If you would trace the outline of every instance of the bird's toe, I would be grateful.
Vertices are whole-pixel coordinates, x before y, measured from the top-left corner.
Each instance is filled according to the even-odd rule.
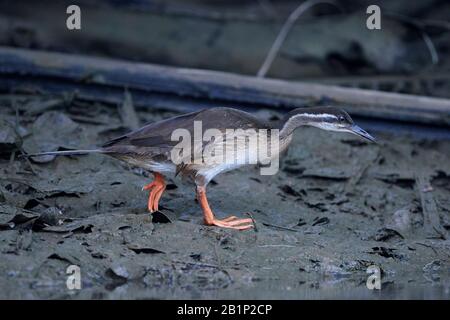
[[[238,230],[246,230],[250,229],[254,227],[253,222],[253,220],[249,218],[240,219],[235,216],[230,216],[230,217],[220,220],[222,219],[215,219],[209,224],[216,226],[224,228],[228,228]]]

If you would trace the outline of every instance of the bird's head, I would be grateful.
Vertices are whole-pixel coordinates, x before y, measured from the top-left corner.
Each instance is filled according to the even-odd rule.
[[[316,127],[327,131],[346,132],[354,134],[374,143],[376,139],[357,125],[355,124],[349,114],[345,111],[339,108],[331,107],[317,107],[315,108],[300,108],[292,110],[288,115],[286,120],[286,124],[290,122],[297,126],[302,125],[307,125]]]

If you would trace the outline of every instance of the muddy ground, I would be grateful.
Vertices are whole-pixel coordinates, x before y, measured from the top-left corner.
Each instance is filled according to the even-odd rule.
[[[140,190],[151,178],[147,172],[102,155],[40,159],[40,163],[19,159],[20,153],[74,148],[90,148],[124,132],[137,123],[129,103],[117,107],[79,101],[72,96],[0,95],[0,298],[50,299],[59,298],[132,299],[136,298],[253,299],[358,298],[450,298],[450,242],[447,237],[450,223],[450,141],[396,136],[392,133],[374,132],[380,144],[368,144],[350,135],[325,132],[312,128],[299,129],[277,176],[260,176],[258,168],[248,167],[218,176],[209,187],[209,200],[218,216],[253,214],[257,229],[243,232],[203,226],[201,211],[195,199],[193,185],[178,179],[172,179],[161,201],[162,209],[152,217],[146,210],[147,193]],[[382,288],[378,292],[366,289],[367,269],[372,264],[382,269]],[[81,270],[82,290],[68,290],[66,268],[76,264]],[[168,117],[175,113],[148,109],[136,111],[140,124]],[[273,112],[263,111],[260,116],[276,118]]]

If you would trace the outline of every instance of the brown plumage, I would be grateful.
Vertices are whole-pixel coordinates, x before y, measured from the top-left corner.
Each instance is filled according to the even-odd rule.
[[[137,166],[142,167],[154,172],[175,173],[197,178],[198,184],[206,185],[212,179],[205,179],[201,175],[197,177],[197,172],[202,168],[198,166],[186,164],[174,166],[171,156],[172,148],[176,146],[179,141],[172,139],[172,134],[175,129],[185,129],[194,137],[194,122],[197,121],[201,122],[203,132],[209,129],[218,129],[225,135],[226,129],[273,129],[269,123],[241,110],[229,108],[212,108],[186,114],[149,124],[139,129],[105,143],[100,149],[102,153],[106,153],[112,156]],[[203,141],[202,148],[204,148],[209,142]]]
[[[164,174],[179,174],[192,178],[197,187],[197,197],[203,210],[205,223],[222,227],[244,230],[253,227],[252,219],[239,219],[234,216],[221,220],[217,219],[212,212],[206,198],[206,187],[210,180],[219,173],[241,167],[243,163],[233,163],[209,162],[202,158],[203,162],[195,163],[184,160],[189,159],[198,151],[202,152],[209,146],[225,146],[226,151],[231,145],[234,149],[235,136],[231,139],[226,133],[227,130],[234,129],[251,130],[239,135],[249,138],[249,132],[265,129],[270,133],[273,129],[279,129],[279,148],[270,154],[272,158],[278,157],[278,153],[286,149],[291,141],[294,130],[300,126],[308,125],[331,131],[338,131],[354,133],[368,140],[375,141],[369,134],[354,124],[349,115],[344,110],[329,108],[302,108],[293,110],[275,126],[248,113],[240,110],[229,108],[212,108],[190,113],[149,124],[139,129],[105,143],[99,149],[91,150],[60,151],[36,154],[28,156],[57,155],[71,155],[95,152],[105,154],[153,172],[156,180],[142,188],[150,191],[148,206],[150,212],[158,210],[158,203],[165,189]],[[181,129],[195,137],[195,121],[201,123],[203,133],[209,129],[215,129],[220,137],[216,139],[201,141],[198,149],[192,148],[189,154],[184,154],[181,162],[175,162],[172,151],[175,151],[180,142],[172,137],[175,130]],[[242,150],[254,155],[257,151],[251,144],[245,143]]]

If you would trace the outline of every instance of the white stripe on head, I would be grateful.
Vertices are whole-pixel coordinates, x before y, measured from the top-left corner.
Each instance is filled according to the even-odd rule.
[[[336,130],[336,121],[339,118],[333,114],[327,113],[310,113],[304,112],[306,113],[302,113],[296,114],[289,118],[287,122],[283,126],[280,132],[280,136],[285,136],[290,134],[298,127],[302,125],[308,125],[318,127],[322,129],[329,130]],[[301,121],[295,121],[299,119]]]
[[[324,113],[319,114],[309,113],[303,113],[295,115],[291,118],[304,117],[308,118],[313,118],[327,120],[337,120],[338,118],[338,117],[332,114]]]

